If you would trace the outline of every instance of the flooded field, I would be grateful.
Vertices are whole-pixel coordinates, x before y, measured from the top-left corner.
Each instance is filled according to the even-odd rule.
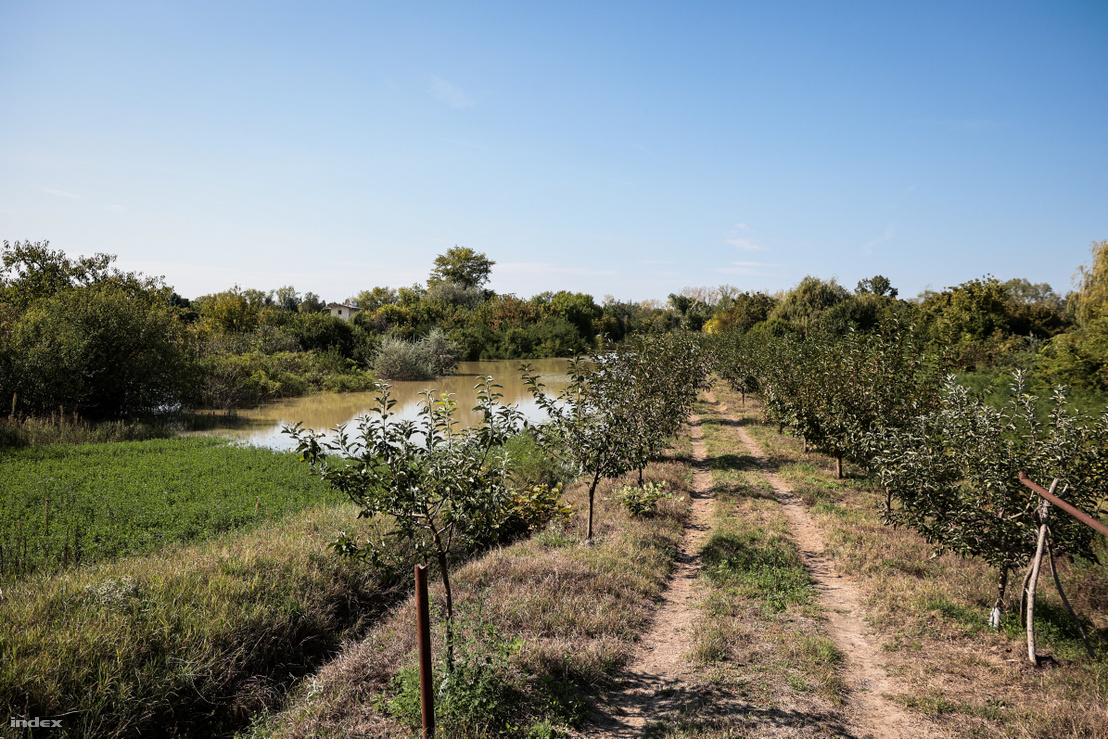
[[[376,406],[376,393],[327,393],[278,401],[254,409],[242,410],[203,433],[231,437],[244,443],[284,450],[293,448],[289,437],[281,432],[283,427],[300,421],[307,428],[327,430],[352,421]],[[453,393],[459,405],[459,417],[463,424],[475,424],[480,418],[470,410],[476,402],[474,387],[483,376],[491,376],[501,385],[504,404],[517,404],[526,417],[532,420],[540,419],[542,414],[525,388],[518,370],[522,362],[518,360],[460,362],[454,375],[423,381],[392,383],[391,397],[398,402],[393,410],[398,417],[416,419],[422,391],[430,388],[439,393]],[[531,367],[540,374],[549,392],[555,392],[565,385],[566,360],[561,359],[530,360]]]

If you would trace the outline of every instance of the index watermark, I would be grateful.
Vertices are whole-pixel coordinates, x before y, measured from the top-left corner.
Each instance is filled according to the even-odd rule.
[[[59,719],[43,719],[36,717],[32,719],[23,719],[11,718],[9,724],[9,728],[62,728],[62,721]]]

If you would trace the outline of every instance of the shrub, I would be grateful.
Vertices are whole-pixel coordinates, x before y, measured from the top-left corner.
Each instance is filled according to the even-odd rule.
[[[457,363],[458,349],[440,328],[435,328],[422,340],[411,342],[393,337],[384,337],[378,346],[373,365],[374,372],[377,376],[391,380],[427,380],[452,372]]]
[[[626,485],[617,490],[614,497],[632,516],[645,517],[653,516],[657,511],[657,505],[660,500],[668,500],[677,499],[674,494],[666,490],[666,483],[663,481],[659,483],[647,482],[641,487],[634,485]]]

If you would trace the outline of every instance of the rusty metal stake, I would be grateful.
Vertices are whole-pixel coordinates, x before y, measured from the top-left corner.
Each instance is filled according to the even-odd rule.
[[[418,646],[420,666],[420,682],[423,737],[429,739],[434,736],[434,702],[431,657],[431,645],[429,607],[426,565],[415,565]]]

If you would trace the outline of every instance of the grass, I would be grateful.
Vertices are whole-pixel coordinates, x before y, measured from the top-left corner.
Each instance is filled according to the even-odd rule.
[[[91,422],[74,416],[53,413],[50,417],[22,417],[16,416],[0,417],[0,449],[55,444],[72,444],[143,440],[157,438],[168,438],[177,434],[179,430],[177,421],[162,419],[149,421],[125,420]]]
[[[246,724],[253,713],[278,705],[296,680],[336,651],[344,639],[358,634],[395,599],[388,590],[399,574],[334,557],[326,547],[338,527],[350,528],[355,513],[348,505],[308,509],[253,532],[231,534],[197,545],[171,547],[157,555],[124,559],[73,569],[56,576],[33,575],[5,586],[0,601],[0,701],[14,717],[61,718],[63,730],[51,736],[122,737],[184,735],[219,736]],[[8,726],[0,726],[0,736],[9,736]]]
[[[610,684],[628,659],[637,640],[650,624],[654,601],[665,587],[687,514],[690,478],[687,466],[677,461],[649,466],[646,479],[664,483],[682,499],[660,501],[653,517],[633,518],[612,497],[624,480],[605,481],[597,496],[597,522],[594,546],[583,546],[582,512],[587,507],[583,485],[570,486],[565,494],[576,510],[570,522],[489,554],[459,569],[454,579],[464,645],[459,654],[470,670],[450,687],[440,735],[452,737],[503,736],[553,737],[583,725],[597,691]],[[341,654],[303,686],[284,711],[260,718],[250,735],[256,737],[406,736],[413,732],[414,605],[410,601],[371,631],[366,639],[348,644]],[[679,442],[675,456],[689,453],[687,440]],[[435,633],[436,653],[441,653],[441,633]]]
[[[0,451],[0,581],[25,576],[40,569],[55,570],[66,565],[90,563],[157,551],[168,544],[198,541],[217,534],[266,522],[321,501],[339,501],[321,482],[310,477],[293,454],[239,447],[211,438],[179,438],[115,443],[62,444]]]
[[[1073,606],[1082,614],[1100,656],[1090,660],[1047,575],[1041,580],[1036,610],[1039,653],[1052,655],[1051,667],[1034,669],[1026,661],[1025,635],[1018,614],[1019,586],[1023,573],[1012,573],[1009,583],[1007,610],[1001,633],[986,627],[998,575],[981,560],[939,556],[912,531],[884,526],[879,519],[884,495],[862,469],[847,467],[847,480],[833,480],[833,459],[802,452],[800,441],[757,423],[757,404],[749,402],[742,418],[818,523],[839,570],[851,573],[868,594],[867,607],[893,670],[908,689],[895,698],[906,706],[926,714],[955,736],[1045,737],[1108,736],[1108,717],[1102,708],[1108,701],[1108,546],[1101,542],[1100,564],[1078,560],[1060,562],[1060,573]],[[718,387],[716,392],[738,414],[739,398]]]

